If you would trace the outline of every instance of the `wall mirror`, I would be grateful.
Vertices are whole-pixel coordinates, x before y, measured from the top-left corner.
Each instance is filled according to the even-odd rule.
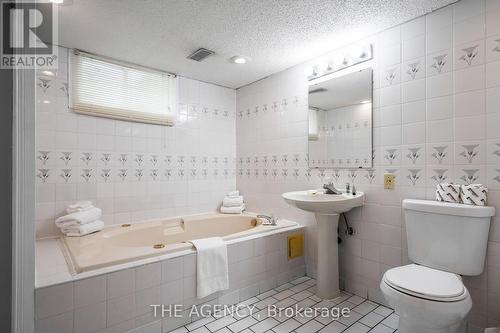
[[[313,168],[372,168],[372,69],[368,68],[363,70],[324,80],[317,83],[310,81],[308,98],[309,110],[309,134],[308,138],[309,166]]]

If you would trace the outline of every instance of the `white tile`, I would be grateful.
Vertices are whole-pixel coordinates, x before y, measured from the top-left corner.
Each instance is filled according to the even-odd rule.
[[[446,96],[442,97],[435,98],[427,99],[426,118],[428,121],[433,120],[439,120],[451,118],[453,117],[453,101],[452,96]]]
[[[231,331],[232,332],[239,332],[257,323],[257,320],[252,317],[247,317],[245,318],[240,320],[236,322],[229,325],[228,327]]]
[[[382,325],[383,324],[394,329],[397,329],[398,327],[399,320],[399,316],[394,313],[382,321]]]
[[[272,318],[267,318],[250,327],[251,330],[256,333],[261,333],[265,332],[278,325],[279,325],[279,323],[276,319]]]
[[[135,297],[133,293],[129,295],[123,296],[115,298],[108,300],[107,305],[107,325],[110,326],[115,325],[133,318],[135,310]]]
[[[367,332],[371,329],[370,328],[358,322],[346,329],[344,332],[349,333],[362,333]]]
[[[427,142],[449,142],[453,140],[453,130],[454,128],[452,119],[429,121],[425,124],[427,125],[426,132]]]
[[[235,322],[236,320],[230,316],[225,316],[210,323],[205,326],[212,332],[214,332]]]
[[[148,288],[154,286],[161,284],[161,263],[147,264],[149,265],[140,266],[135,269],[135,290],[140,290]]]
[[[394,331],[394,329],[388,327],[382,324],[380,324],[376,326],[369,332],[374,333],[393,333]]]
[[[35,315],[36,319],[39,319],[61,314],[74,308],[74,296],[73,283],[63,284],[39,289],[35,290]]]
[[[73,312],[69,311],[62,314],[42,319],[36,320],[35,323],[35,332],[40,333],[68,332],[73,332],[73,328],[74,324],[73,319]]]
[[[384,317],[374,312],[372,312],[361,318],[359,322],[369,327],[373,327],[375,326],[384,319]]]
[[[321,330],[318,332],[323,333],[338,333],[343,332],[346,328],[346,326],[337,321],[334,321],[329,324]]]
[[[484,90],[478,90],[454,95],[455,115],[456,117],[473,116],[480,115],[485,113],[485,94]]]
[[[95,332],[102,329],[106,328],[106,321],[107,317],[106,312],[106,301],[101,303],[95,304],[76,309],[74,313],[74,323],[75,333],[88,333]]]
[[[465,117],[455,118],[455,140],[459,141],[474,140],[481,140],[486,138],[486,129],[485,116],[476,116],[472,117]]]
[[[127,270],[118,271],[107,275],[107,298],[109,299],[129,294],[135,292],[135,273],[134,269],[125,269]]]
[[[500,73],[500,61],[497,61],[486,64],[486,86],[487,88],[500,86],[500,77],[499,79]]]
[[[170,304],[174,305],[183,300],[183,280],[176,280],[176,281],[165,283],[161,285],[161,291],[162,299],[161,297],[162,304]]]
[[[85,279],[74,282],[74,296],[75,308],[89,305],[99,303],[106,300],[106,275],[99,276]]]
[[[195,321],[185,326],[190,331],[191,331],[197,328],[205,325],[211,322],[215,321],[215,317],[214,319],[212,316],[208,316]]]
[[[456,93],[464,92],[473,90],[484,89],[485,81],[485,70],[484,65],[480,65],[456,71],[455,72],[455,84],[454,88]]]
[[[293,319],[288,319],[288,320],[273,328],[273,331],[276,333],[288,333],[293,331],[301,325],[299,322]]]
[[[296,329],[295,332],[300,333],[305,333],[316,332],[323,328],[325,326],[315,320],[311,320],[304,325]]]

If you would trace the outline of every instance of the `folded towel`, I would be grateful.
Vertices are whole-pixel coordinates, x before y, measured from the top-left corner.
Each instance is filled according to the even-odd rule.
[[[102,213],[101,209],[95,207],[88,210],[72,213],[58,218],[55,222],[57,226],[61,228],[64,227],[68,227],[72,226],[85,224],[93,222],[97,220],[101,217]]]
[[[439,201],[449,202],[456,203],[460,203],[460,185],[456,184],[448,183],[439,183],[441,184],[437,184],[436,191],[436,200]]]
[[[487,187],[481,184],[471,184],[467,185],[462,185],[460,188],[460,193],[461,199],[464,204],[483,206],[487,205],[487,199],[488,191]]]
[[[244,201],[242,196],[238,196],[234,197],[225,197],[223,200],[223,206],[228,207],[232,207],[239,206],[243,205]]]
[[[239,195],[239,191],[237,190],[232,191],[228,192],[227,197],[233,198],[234,197],[238,197]]]
[[[244,204],[240,206],[229,207],[221,206],[220,211],[221,213],[228,214],[240,214],[246,209],[245,204]]]
[[[76,203],[68,206],[66,209],[66,213],[69,214],[76,212],[87,210],[88,210],[94,207],[90,201],[80,201]]]
[[[104,222],[100,220],[98,220],[93,222],[81,225],[72,226],[68,227],[63,227],[61,228],[61,232],[70,237],[78,237],[102,230],[104,227]]]
[[[225,241],[220,237],[214,237],[212,238],[199,239],[190,241],[196,248],[197,252],[197,298],[203,298],[215,292],[228,289],[229,287],[228,267],[227,248]]]

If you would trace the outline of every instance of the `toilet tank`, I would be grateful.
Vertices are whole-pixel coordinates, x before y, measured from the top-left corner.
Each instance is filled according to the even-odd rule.
[[[486,206],[478,206],[423,200],[404,199],[403,206],[405,217],[409,259],[416,263],[429,267],[462,275],[479,275],[483,271],[487,247],[490,219],[495,213],[494,207]]]

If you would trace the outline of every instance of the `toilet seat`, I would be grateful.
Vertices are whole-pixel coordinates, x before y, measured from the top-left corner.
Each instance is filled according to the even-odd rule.
[[[393,268],[387,271],[384,275],[383,281],[390,287],[396,290],[409,295],[427,300],[443,302],[454,302],[462,300],[467,297],[467,293],[460,277],[455,274],[438,270],[423,266],[414,264]]]

